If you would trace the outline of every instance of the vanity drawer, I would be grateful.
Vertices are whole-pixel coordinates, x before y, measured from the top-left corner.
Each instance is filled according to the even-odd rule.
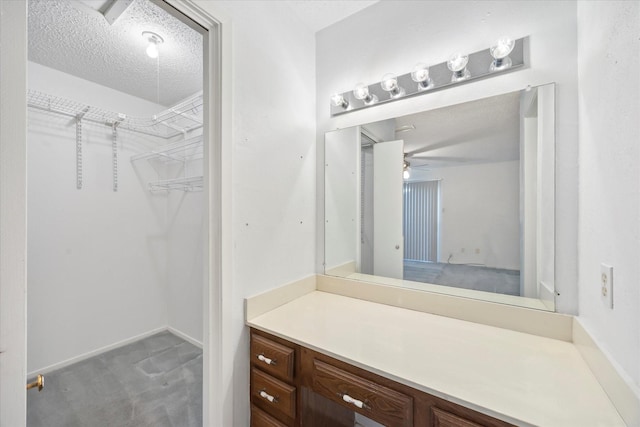
[[[294,372],[294,358],[295,352],[293,348],[281,344],[260,335],[252,333],[250,349],[251,357],[251,363],[258,367],[262,370],[281,379],[288,380],[293,380]]]
[[[261,402],[261,406],[278,411],[288,417],[292,418],[296,418],[296,388],[277,379],[253,367],[251,370],[251,393],[252,403]]]
[[[363,415],[387,426],[398,427],[406,427],[413,426],[413,401],[412,397],[396,391],[370,380],[364,378],[314,358],[312,365],[312,387],[314,391]]]
[[[432,410],[432,423],[433,427],[482,427],[482,425],[476,423],[468,419],[461,417],[457,415],[434,407]]]
[[[251,405],[251,427],[287,427],[287,426],[263,411],[254,405]]]

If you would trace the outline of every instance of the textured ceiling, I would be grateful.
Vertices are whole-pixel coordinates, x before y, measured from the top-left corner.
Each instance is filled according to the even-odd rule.
[[[413,124],[416,129],[402,132],[396,132],[396,139],[404,139],[404,149],[412,167],[434,168],[475,163],[486,163],[519,159],[519,138],[520,92],[510,93],[407,116],[396,119],[396,129]]]
[[[29,0],[29,60],[162,105],[170,106],[202,89],[202,57],[203,41],[201,35],[148,0],[135,0],[112,26],[99,11],[108,3],[103,0]],[[159,49],[160,53],[158,60],[148,57],[145,52],[148,42],[140,35],[144,31],[154,31],[165,39]]]

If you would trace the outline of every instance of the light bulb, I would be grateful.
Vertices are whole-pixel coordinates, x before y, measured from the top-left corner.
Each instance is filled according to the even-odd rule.
[[[403,174],[403,179],[407,180],[408,179],[410,178],[410,173],[409,169],[404,169]]]
[[[458,72],[464,70],[468,62],[468,55],[464,55],[460,53],[455,53],[457,54],[452,55],[447,62],[447,65],[450,70],[454,72]]]
[[[353,94],[356,99],[364,101],[365,105],[370,105],[374,103],[378,100],[376,96],[369,93],[368,86],[362,83],[358,83],[353,90]]]
[[[513,49],[515,45],[515,41],[508,37],[504,36],[499,39],[498,40],[495,45],[490,48],[490,52],[492,56],[496,59],[502,59],[506,57],[510,54]]]
[[[154,42],[150,42],[146,50],[146,54],[151,58],[157,58],[159,55],[158,47]]]
[[[364,83],[360,83],[355,86],[353,93],[356,98],[356,99],[363,100],[370,96],[369,93],[368,87],[363,84]]]
[[[389,74],[386,74],[382,77],[381,86],[383,90],[388,91],[392,91],[397,89],[398,87],[397,83],[397,79],[395,75],[391,73],[387,73]]]
[[[349,105],[348,101],[340,94],[335,94],[331,97],[331,101],[334,106],[339,107],[346,109]]]
[[[460,53],[455,53],[457,54],[452,55],[447,62],[447,66],[453,73],[451,81],[455,82],[467,79],[470,77],[470,72],[466,68],[469,59],[468,55],[464,55]]]
[[[433,82],[429,75],[429,69],[427,65],[423,63],[417,63],[411,73],[411,77],[414,82],[418,83],[418,90],[421,91],[432,87]]]
[[[494,59],[490,67],[490,71],[497,71],[509,68],[512,64],[512,60],[508,56],[511,52],[515,45],[515,41],[508,37],[501,37],[490,49],[490,53]]]
[[[145,31],[141,34],[149,43],[146,49],[146,54],[151,58],[158,58],[159,52],[158,46],[164,42],[164,39],[159,35],[153,32],[149,31]]]
[[[396,75],[391,73],[387,73],[382,78],[381,85],[382,89],[390,93],[391,98],[396,98],[404,95],[404,89],[398,86],[397,79]]]

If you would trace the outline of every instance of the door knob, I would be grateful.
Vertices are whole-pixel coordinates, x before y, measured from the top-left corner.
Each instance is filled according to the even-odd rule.
[[[28,389],[27,390],[38,387],[38,391],[42,390],[44,386],[44,376],[38,373],[37,378],[34,382],[28,383],[26,387]]]

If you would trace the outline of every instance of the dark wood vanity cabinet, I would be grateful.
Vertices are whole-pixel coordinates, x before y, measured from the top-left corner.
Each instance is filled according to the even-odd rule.
[[[279,426],[299,426],[299,379],[301,370],[299,366],[300,354],[299,346],[252,329],[251,333],[250,354],[250,362],[251,426],[256,427]]]
[[[417,390],[317,352],[252,328],[251,336],[251,427],[275,426],[306,427],[355,427],[356,412],[386,427],[502,427],[512,425],[499,420]]]

